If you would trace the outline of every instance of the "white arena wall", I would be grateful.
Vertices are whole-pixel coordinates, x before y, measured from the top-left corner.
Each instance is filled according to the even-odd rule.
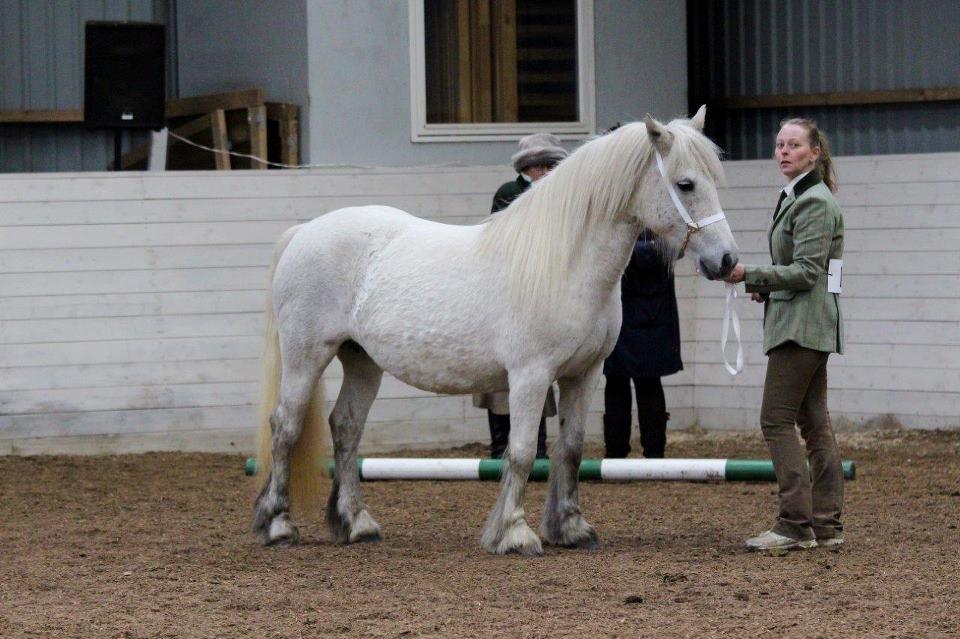
[[[845,316],[846,354],[830,358],[828,368],[829,401],[832,420],[839,429],[855,426],[900,424],[908,428],[960,428],[960,153],[915,155],[852,156],[835,158],[839,185],[837,196],[844,214],[845,238],[842,310]],[[766,362],[762,349],[762,305],[740,299],[746,365],[743,372],[733,380],[720,363],[719,328],[723,312],[722,293],[711,282],[697,282],[696,353],[694,359],[694,403],[698,425],[708,428],[753,428],[757,426]],[[766,233],[781,180],[772,160],[726,162],[727,184],[720,199],[731,221],[743,262],[769,263]]]
[[[0,176],[0,454],[85,453],[167,450],[247,451],[251,448],[266,271],[273,239],[286,227],[344,205],[383,202],[422,217],[460,225],[486,219],[492,192],[513,174],[506,167],[440,167],[255,172],[26,174]],[[837,424],[860,423],[888,415],[910,428],[960,428],[960,154],[837,158],[847,230],[844,291],[849,354],[830,360],[831,411]],[[685,371],[665,379],[672,427],[756,428],[765,360],[760,349],[760,306],[740,299],[747,366],[735,380],[725,372],[718,352],[723,286],[698,279],[683,261],[677,279]],[[485,414],[464,397],[427,394],[386,376],[361,448],[366,452],[456,445],[488,439]],[[767,260],[765,230],[779,181],[769,162],[727,162],[728,187],[720,194],[747,262]],[[602,391],[596,392],[587,436],[599,439]],[[328,400],[335,398],[341,372],[335,363],[324,382]]]

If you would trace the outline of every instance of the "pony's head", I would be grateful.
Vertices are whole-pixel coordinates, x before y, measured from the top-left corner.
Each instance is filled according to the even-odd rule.
[[[646,134],[652,147],[652,161],[647,163],[646,178],[641,188],[647,191],[644,197],[635,198],[629,214],[679,252],[691,251],[701,273],[709,279],[723,278],[738,261],[738,249],[719,203],[717,188],[723,182],[723,172],[716,145],[702,133],[706,109],[703,105],[692,119],[675,119],[667,124],[662,124],[648,115],[645,119]]]
[[[481,253],[494,254],[507,262],[512,296],[516,307],[552,308],[564,298],[564,288],[570,274],[591,254],[583,248],[604,235],[603,229],[622,229],[622,233],[637,233],[644,227],[656,233],[665,247],[678,254],[683,248],[694,256],[702,273],[709,278],[720,278],[730,271],[738,260],[738,251],[726,220],[707,224],[720,209],[716,190],[723,177],[717,147],[702,133],[705,111],[704,107],[691,119],[678,119],[664,125],[648,117],[646,123],[631,123],[593,139],[577,149],[503,211],[488,222],[478,246]],[[682,207],[692,219],[688,225],[670,194],[671,184]],[[657,154],[662,160],[665,178],[658,171]],[[617,280],[626,264],[626,257],[616,273]]]

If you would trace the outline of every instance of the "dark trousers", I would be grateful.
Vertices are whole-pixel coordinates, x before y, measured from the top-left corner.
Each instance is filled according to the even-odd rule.
[[[508,444],[511,424],[509,415],[496,414],[488,409],[488,423],[491,437],[490,452],[490,457],[496,459],[502,458]],[[542,416],[539,425],[536,458],[547,459],[546,432],[545,417]]]
[[[666,436],[666,425],[669,418],[666,408],[664,393],[660,377],[637,377],[632,379],[636,396],[641,442],[644,458],[663,458],[665,454]],[[604,395],[605,410],[603,419],[604,427],[605,457],[610,458],[625,458],[631,450],[630,439],[632,424],[632,400],[630,390],[631,377],[607,374]]]
[[[844,486],[840,451],[831,428],[827,406],[827,353],[808,349],[791,342],[770,350],[761,410],[761,428],[772,458],[779,489],[779,516],[773,531],[799,540],[822,539],[837,536],[842,532],[841,516]],[[797,426],[805,444],[797,437]]]

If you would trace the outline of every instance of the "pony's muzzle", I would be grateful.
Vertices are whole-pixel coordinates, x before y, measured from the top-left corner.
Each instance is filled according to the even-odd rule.
[[[701,257],[699,261],[700,270],[708,280],[722,279],[730,273],[738,261],[738,256],[736,252],[725,252],[720,259],[718,263],[711,260],[707,260]]]

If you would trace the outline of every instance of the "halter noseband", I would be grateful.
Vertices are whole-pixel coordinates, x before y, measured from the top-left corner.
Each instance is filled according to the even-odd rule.
[[[673,184],[668,178],[665,169],[662,157],[659,152],[655,148],[655,153],[658,170],[663,178],[671,198],[676,208],[686,224],[687,232],[684,240],[680,249],[681,253],[686,249],[692,234],[699,231],[709,225],[725,219],[725,215],[722,210],[698,221],[694,221],[689,214],[679,197]]]

